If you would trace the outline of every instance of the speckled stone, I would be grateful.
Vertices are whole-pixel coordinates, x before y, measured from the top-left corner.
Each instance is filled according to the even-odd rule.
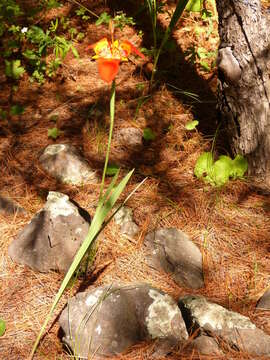
[[[148,234],[145,239],[144,244],[146,255],[146,260],[149,265],[157,270],[162,270],[170,274],[173,278],[175,282],[181,286],[185,286],[190,288],[197,289],[204,286],[202,263],[202,255],[199,249],[189,238],[185,233],[175,228],[169,228],[165,229],[159,229]]]
[[[49,192],[44,208],[35,215],[30,222],[20,232],[9,246],[8,252],[13,261],[18,263],[27,265],[35,270],[42,272],[46,272],[50,270],[67,271],[78,249],[88,233],[90,218],[89,214],[84,210],[78,207],[70,201],[68,196],[64,194],[56,192]]]
[[[257,356],[270,356],[270,336],[259,329],[253,324],[249,318],[238,313],[230,311],[219,305],[208,301],[206,298],[200,296],[188,295],[179,299],[179,306],[188,329],[189,333],[191,334],[199,330],[203,333],[211,334],[215,337],[219,338],[233,348]]]
[[[78,151],[74,146],[67,144],[53,144],[48,146],[47,146],[42,155],[40,156],[39,161],[44,170],[48,172],[52,176],[58,180],[63,183],[74,185],[82,185],[92,183],[98,183],[98,178],[96,172],[91,169],[89,165],[84,158],[80,155]]]
[[[95,352],[95,357],[112,356],[120,353],[129,347],[138,343],[143,340],[156,339],[161,340],[163,351],[167,352],[187,339],[188,335],[179,309],[176,303],[169,295],[146,284],[133,284],[126,286],[104,286],[91,291],[80,293],[70,299],[67,306],[63,311],[59,319],[60,325],[64,333],[63,342],[69,346],[75,355],[86,358]]]

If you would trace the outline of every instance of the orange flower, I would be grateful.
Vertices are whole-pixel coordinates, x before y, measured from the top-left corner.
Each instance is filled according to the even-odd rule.
[[[101,79],[108,83],[110,83],[113,81],[117,74],[119,69],[120,61],[121,60],[116,59],[112,59],[100,58],[96,61],[98,61],[98,69]]]
[[[123,61],[128,61],[128,57],[132,52],[144,59],[146,57],[132,44],[126,40],[119,43],[118,40],[111,42],[106,39],[108,38],[104,38],[96,43],[87,47],[87,49],[92,48],[96,54],[93,58],[98,60],[98,69],[101,79],[110,84],[115,78],[119,70],[120,62]]]

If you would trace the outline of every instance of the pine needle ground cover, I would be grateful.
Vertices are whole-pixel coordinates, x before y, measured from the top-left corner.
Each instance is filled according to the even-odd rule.
[[[122,168],[119,175],[123,176],[134,167],[135,172],[121,197],[123,199],[147,176],[145,183],[128,202],[140,231],[136,239],[132,240],[120,234],[118,225],[113,221],[106,227],[99,240],[94,264],[86,280],[79,278],[67,291],[62,298],[37,351],[35,358],[52,360],[73,358],[63,348],[59,338],[59,327],[57,318],[69,297],[80,291],[115,282],[145,281],[175,297],[191,293],[190,289],[178,287],[168,275],[153,270],[146,265],[142,245],[146,234],[156,228],[176,227],[188,234],[201,250],[203,257],[205,287],[192,293],[203,295],[215,302],[249,317],[260,328],[270,335],[270,313],[255,310],[256,302],[269,286],[270,214],[269,190],[249,179],[229,181],[225,186],[216,188],[197,179],[194,175],[195,164],[202,152],[211,150],[217,127],[215,53],[218,47],[217,21],[213,18],[202,19],[197,13],[185,13],[175,28],[162,56],[161,54],[155,79],[158,83],[148,92],[151,62],[149,53],[149,63],[143,66],[136,60],[122,64],[116,80],[117,90],[114,134],[111,148],[110,163]],[[68,33],[78,53],[78,58],[69,50],[51,78],[46,72],[44,81],[29,81],[29,70],[20,71],[23,61],[15,66],[18,79],[5,75],[6,63],[0,59],[1,82],[0,109],[10,115],[2,120],[0,131],[0,184],[1,194],[11,197],[27,210],[27,215],[0,215],[0,318],[5,319],[6,329],[0,340],[1,358],[13,360],[26,359],[61,283],[64,275],[53,272],[44,275],[12,262],[7,253],[8,246],[17,234],[44,205],[48,191],[58,191],[67,194],[93,216],[99,194],[100,184],[76,187],[59,183],[43,171],[37,160],[45,147],[56,142],[69,143],[79,148],[87,160],[101,175],[105,156],[109,127],[109,89],[98,77],[96,66],[91,59],[86,47],[109,35],[107,24],[95,25],[96,18],[89,13],[76,13],[80,8],[72,2],[64,2],[61,6],[37,15],[36,23],[45,28],[62,19],[61,32]],[[128,39],[140,47],[151,49],[151,23],[142,18],[141,23],[127,24],[115,30],[115,35],[120,39]],[[121,10],[135,19],[136,7],[132,1],[123,2],[85,1],[81,4],[99,15],[105,12],[112,15]],[[141,150],[125,146],[118,135],[121,130],[130,127],[139,129],[145,136]],[[142,343],[117,359],[150,359],[154,343]],[[165,29],[169,22],[166,12],[173,8],[173,2],[168,1],[158,17],[159,30]],[[227,145],[221,128],[218,133],[214,153],[228,154]],[[223,358],[250,359],[248,355],[229,350]],[[167,359],[196,359],[195,355],[174,352]],[[194,119],[199,121],[198,127],[190,131],[185,126]],[[35,2],[21,1],[22,8],[33,7]],[[47,131],[54,128],[58,130],[52,137]]]

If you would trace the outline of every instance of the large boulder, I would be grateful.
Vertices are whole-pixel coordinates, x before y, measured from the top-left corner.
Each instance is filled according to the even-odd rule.
[[[188,336],[181,314],[176,302],[167,294],[146,284],[135,284],[127,286],[108,286],[100,287],[94,290],[78,294],[74,297],[70,299],[67,306],[63,311],[59,319],[60,325],[64,333],[63,342],[71,348],[74,354],[81,358],[88,358],[95,354],[95,358],[119,354],[131,346],[143,340],[158,339],[161,345],[163,354],[172,350],[172,348],[186,340]]]
[[[158,270],[162,270],[172,275],[175,282],[181,286],[184,286],[196,289],[200,288],[204,286],[202,263],[202,255],[199,249],[189,238],[185,233],[175,228],[170,228],[166,229],[160,229],[148,234],[145,239],[144,244],[146,251],[146,259],[148,264],[152,267]]]
[[[49,192],[44,208],[35,215],[30,222],[26,225],[9,246],[8,252],[13,261],[18,263],[27,265],[34,269],[42,272],[46,272],[50,270],[67,271],[72,262],[73,258],[88,232],[90,217],[86,211],[78,207],[70,201],[68,196],[57,192]]]
[[[92,183],[98,183],[98,178],[96,172],[90,168],[89,164],[86,161],[79,153],[77,149],[73,146],[68,144],[53,144],[48,146],[47,146],[43,153],[40,157],[39,160],[44,170],[61,182],[68,184],[75,185],[82,185]]]
[[[188,295],[179,299],[179,306],[182,312],[183,317],[186,323],[189,333],[192,334],[196,332],[202,335],[206,334],[227,343],[232,348],[257,356],[270,356],[270,336],[259,329],[253,324],[249,318],[236,312],[230,311],[219,305],[208,301],[206,298],[200,296]],[[205,349],[201,340],[197,340],[197,343],[194,344],[197,349]],[[212,349],[215,354],[218,351],[215,345]],[[205,339],[203,339],[204,345],[205,343]]]

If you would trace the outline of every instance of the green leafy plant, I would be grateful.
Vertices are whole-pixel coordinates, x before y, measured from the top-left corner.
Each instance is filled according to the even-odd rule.
[[[95,23],[98,26],[102,24],[106,24],[108,25],[112,18],[111,17],[107,12],[103,12],[98,18]]]
[[[114,176],[119,170],[119,166],[115,164],[110,164],[107,166],[106,175],[109,176]]]
[[[124,12],[120,11],[121,12],[117,12],[117,13],[113,19],[115,27],[121,29],[122,31],[124,27],[127,26],[132,26],[136,24],[133,18],[132,17],[128,17]]]
[[[188,131],[194,130],[199,123],[199,121],[197,120],[192,120],[194,121],[190,121],[185,125],[185,129],[190,130]]]
[[[192,12],[200,12],[201,10],[202,0],[189,0],[187,6],[186,5],[186,10]]]
[[[45,3],[45,5],[48,10],[61,7],[62,5],[61,3],[56,0],[46,0]]]
[[[174,13],[173,13],[169,24],[163,36],[159,47],[157,47],[157,15],[160,9],[159,8],[156,0],[145,0],[147,5],[148,11],[151,19],[153,36],[154,54],[154,61],[151,79],[150,82],[150,87],[152,86],[157,67],[157,64],[161,53],[171,34],[178,21],[182,15],[187,4],[189,0],[178,0]]]
[[[4,110],[0,108],[0,118],[1,120],[5,120],[6,119],[8,114],[7,111]]]
[[[201,179],[205,182],[218,187],[225,185],[231,177],[233,179],[242,178],[248,169],[248,165],[247,161],[243,156],[239,155],[236,156],[235,159],[231,159],[229,156],[221,155],[215,162],[213,158],[212,152],[205,152],[201,154],[197,161],[194,169],[194,173],[197,178]]]
[[[3,336],[6,330],[6,324],[4,320],[0,318],[0,337]]]
[[[216,51],[209,51],[206,49],[202,47],[190,46],[184,53],[187,59],[193,64],[197,63],[206,71],[210,71],[215,65],[215,61],[217,53]]]
[[[143,131],[143,138],[147,141],[151,141],[155,139],[156,137],[155,133],[153,132],[151,128],[145,128]]]
[[[57,127],[52,127],[54,128],[49,128],[48,131],[48,137],[49,137],[55,140],[59,137],[61,133]]]
[[[19,115],[23,114],[25,109],[24,108],[23,106],[19,104],[16,104],[12,106],[10,110],[10,115]]]
[[[25,69],[22,65],[21,67],[21,60],[10,60],[12,61],[5,60],[5,72],[6,76],[7,76],[16,80],[17,80],[22,76],[25,71]]]
[[[135,25],[135,22],[133,18],[131,17],[127,17],[127,16],[124,12],[120,11],[112,18],[107,12],[103,12],[96,21],[95,24],[98,26],[104,24],[109,25],[110,21],[114,20],[113,21],[115,29],[116,28],[120,28],[122,31],[124,27],[128,25]]]
[[[81,17],[82,20],[86,21],[90,19],[90,16],[85,14],[87,13],[87,11],[84,7],[81,7],[75,11],[76,15],[80,17]]]
[[[67,53],[71,50],[74,56],[78,59],[79,55],[76,49],[73,45],[71,41],[69,41],[62,36],[57,35],[51,36],[51,31],[49,30],[44,31],[43,29],[37,26],[31,26],[27,33],[27,38],[32,44],[36,45],[37,48],[27,49],[23,52],[23,56],[27,59],[32,67],[33,67],[32,78],[36,80],[41,84],[45,81],[45,75],[52,77],[56,74],[57,69],[61,66],[62,60],[66,57]],[[47,64],[45,58],[48,49],[53,49],[54,58]],[[54,22],[51,26],[54,33],[58,27],[58,22]]]

